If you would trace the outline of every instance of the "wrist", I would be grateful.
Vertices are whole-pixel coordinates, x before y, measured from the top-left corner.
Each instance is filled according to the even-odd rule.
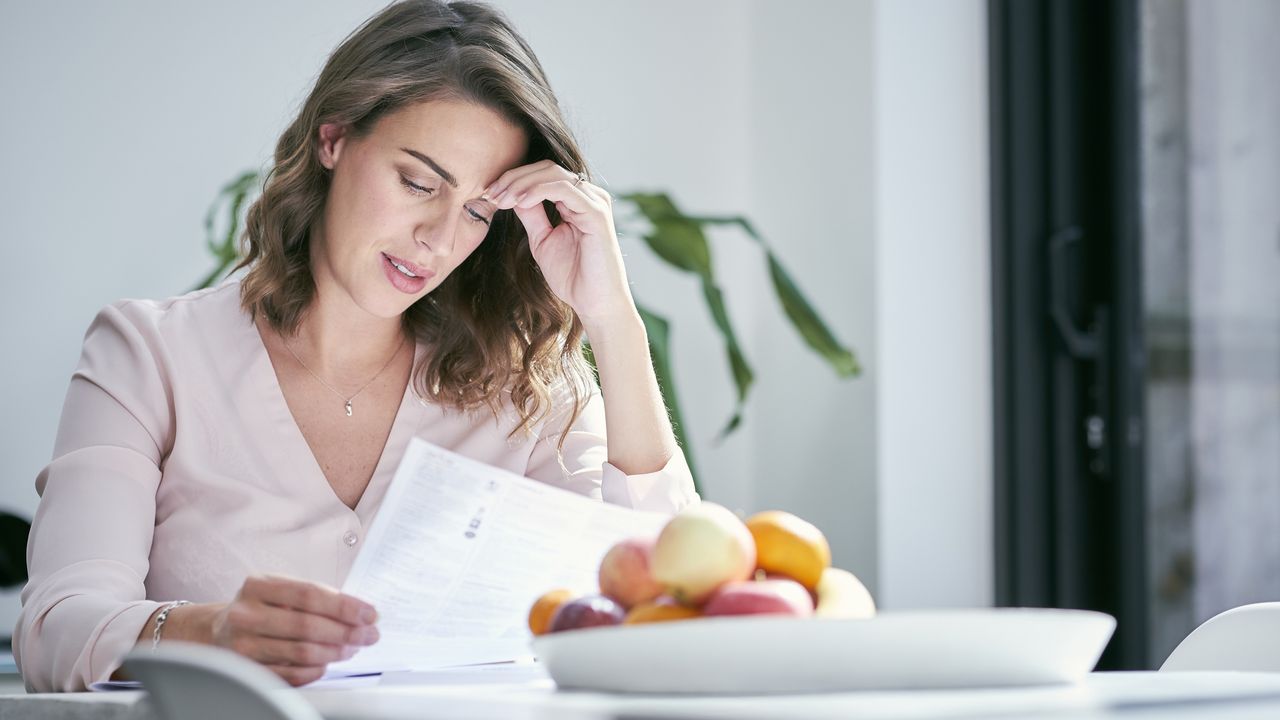
[[[212,625],[217,606],[209,604],[189,604],[175,607],[170,610],[162,630],[161,643],[174,640],[206,644],[212,644]],[[153,618],[149,626],[153,634],[157,618]]]
[[[647,333],[642,319],[633,305],[627,310],[619,312],[613,315],[589,319],[581,318],[585,334],[595,349],[607,344],[628,339],[642,339],[647,343]]]

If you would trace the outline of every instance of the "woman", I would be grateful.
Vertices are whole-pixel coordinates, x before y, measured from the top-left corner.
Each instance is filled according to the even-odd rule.
[[[326,666],[377,640],[376,608],[338,592],[408,441],[415,435],[483,461],[610,502],[670,512],[697,500],[687,466],[675,441],[649,361],[644,330],[630,294],[606,192],[593,185],[535,56],[502,16],[482,4],[411,0],[390,6],[361,27],[332,54],[298,117],[281,137],[264,192],[248,213],[244,278],[165,301],[121,301],[102,310],[90,327],[66,399],[52,462],[36,478],[41,498],[28,547],[30,575],[13,647],[28,687],[36,691],[75,690],[112,676],[126,652],[164,639],[214,643],[255,659],[295,686],[320,678]],[[590,339],[599,373],[598,389],[580,348],[583,333]]]

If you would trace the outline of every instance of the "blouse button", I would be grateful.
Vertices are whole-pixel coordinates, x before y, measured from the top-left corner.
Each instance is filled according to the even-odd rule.
[[[356,533],[352,531],[349,531],[344,534],[343,539],[344,543],[348,546],[352,546],[356,545],[358,541],[358,537]]]

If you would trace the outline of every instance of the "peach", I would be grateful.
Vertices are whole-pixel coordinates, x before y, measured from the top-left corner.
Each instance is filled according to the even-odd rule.
[[[645,538],[631,538],[616,543],[605,555],[599,567],[598,580],[601,593],[612,598],[628,609],[654,599],[663,593],[664,586],[653,578],[650,569],[654,540]]]
[[[751,534],[739,518],[723,506],[708,502],[702,502],[688,507],[673,517],[661,531],[654,546],[651,563],[652,576],[679,602],[686,605],[699,605],[722,585],[748,578],[755,567],[756,551]]]
[[[826,618],[838,618],[861,619],[874,617],[876,610],[874,601],[868,590],[858,578],[848,571],[832,567],[825,571],[816,588],[818,600],[814,616]]]
[[[703,609],[704,616],[771,614],[788,615],[798,617],[810,617],[813,613],[813,605],[808,590],[796,581],[780,579],[734,582],[723,586],[709,599]]]

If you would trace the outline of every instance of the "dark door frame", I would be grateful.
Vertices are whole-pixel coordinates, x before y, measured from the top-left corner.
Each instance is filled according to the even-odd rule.
[[[1102,670],[1148,668],[1146,528],[1143,420],[1145,364],[1142,328],[1139,181],[1139,0],[989,0],[991,127],[996,596],[998,605],[1096,609],[1116,616],[1119,626],[1099,666]]]

